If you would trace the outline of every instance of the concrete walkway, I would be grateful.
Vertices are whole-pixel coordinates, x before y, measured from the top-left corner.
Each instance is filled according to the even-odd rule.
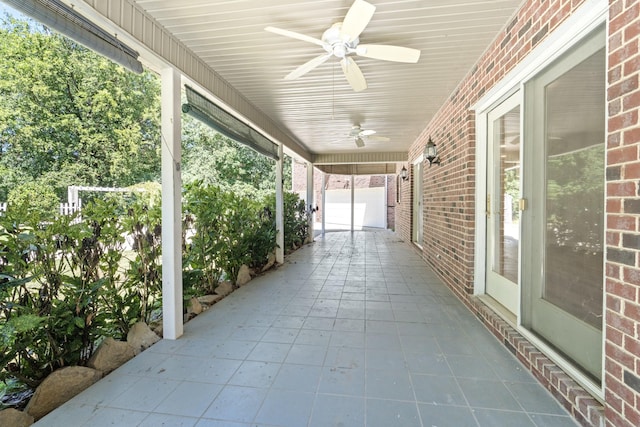
[[[493,426],[577,426],[552,397],[441,283],[413,248],[388,231],[329,233],[286,258],[285,265],[249,283],[185,325],[185,335],[176,341],[163,340],[38,422],[36,426],[194,426],[203,427],[404,426]]]

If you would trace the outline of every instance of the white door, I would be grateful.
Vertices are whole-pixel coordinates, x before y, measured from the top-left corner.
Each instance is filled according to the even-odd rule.
[[[525,193],[531,200],[526,229],[527,244],[523,247],[523,256],[527,261],[523,266],[523,325],[573,361],[579,367],[598,382],[601,378],[602,362],[603,274],[604,212],[606,97],[606,68],[605,31],[602,27],[552,64],[525,86],[525,135],[529,142],[525,148],[525,177]]]
[[[488,141],[487,152],[488,160],[486,214],[487,218],[486,277],[486,293],[514,314],[518,312],[519,295],[520,237],[521,161],[521,134],[520,93],[518,92],[496,107],[487,116]]]
[[[423,169],[422,162],[420,161],[413,165],[413,233],[412,238],[413,242],[419,246],[422,246],[423,240]]]

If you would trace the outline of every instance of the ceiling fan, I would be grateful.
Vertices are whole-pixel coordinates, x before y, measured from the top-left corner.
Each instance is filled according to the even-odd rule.
[[[355,143],[358,148],[362,148],[365,144],[365,140],[386,142],[390,140],[390,138],[375,135],[376,131],[372,129],[364,129],[359,125],[354,125],[351,129],[349,136],[354,139]]]
[[[294,70],[286,76],[284,80],[293,80],[298,78],[322,64],[333,56],[340,59],[340,63],[344,74],[351,87],[357,92],[367,88],[366,80],[361,70],[351,56],[353,55],[370,58],[396,62],[415,63],[419,60],[420,50],[404,47],[387,45],[367,44],[359,44],[359,37],[370,21],[375,11],[375,6],[363,0],[355,0],[346,15],[343,21],[334,24],[324,32],[321,39],[319,39],[291,31],[269,26],[264,30],[277,34],[315,44],[321,46],[326,52],[312,59]]]

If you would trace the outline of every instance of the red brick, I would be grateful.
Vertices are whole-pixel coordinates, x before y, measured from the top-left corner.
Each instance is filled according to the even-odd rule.
[[[626,26],[632,23],[636,20],[640,13],[640,7],[638,4],[634,4],[634,5],[626,10],[620,15],[610,20],[609,27],[609,31],[611,35],[621,30]]]
[[[617,183],[607,183],[607,195],[610,197],[631,197],[636,195],[636,184],[633,182],[623,182]]]
[[[624,29],[624,36],[626,41],[628,41],[639,36],[640,36],[640,21],[636,20],[637,21],[633,22]]]
[[[611,376],[607,376],[607,388],[622,399],[622,400],[627,402],[632,400],[634,395],[633,391],[632,391],[625,385],[617,379]]]
[[[609,246],[619,246],[620,242],[620,234],[619,232],[615,232],[607,231],[606,236],[606,244]]]
[[[610,294],[626,300],[635,302],[638,294],[638,291],[636,287],[623,282],[607,279],[606,282],[606,290],[607,294]]]
[[[614,328],[626,334],[631,336],[635,334],[635,326],[634,322],[619,315],[611,311],[607,311],[606,318],[606,322],[607,326]]]
[[[629,164],[625,164],[623,168],[623,178],[628,180],[629,179],[636,179],[640,178],[640,162],[636,162]],[[629,148],[635,148],[633,146]]]
[[[613,149],[607,150],[607,164],[611,165],[628,162],[637,159],[637,146],[624,146],[620,148]]]
[[[624,413],[625,419],[631,423],[631,425],[636,426],[640,426],[640,414],[633,406],[632,407],[633,403],[632,401],[631,405],[625,404],[624,409]]]
[[[605,264],[606,268],[606,277],[616,279],[620,277],[620,266],[608,262]]]
[[[634,126],[638,123],[638,110],[633,110],[608,118],[608,129],[611,131],[615,131]]]
[[[640,67],[640,56],[636,56],[626,60],[622,66],[623,68],[623,74],[618,78],[622,78],[624,76],[628,76],[633,74],[637,72]]]
[[[607,217],[607,229],[631,231],[635,231],[636,225],[636,217],[629,215],[618,215],[609,214]]]
[[[625,267],[623,270],[623,277],[624,281],[632,285],[639,286],[640,286],[640,269],[631,267]]]
[[[638,89],[638,76],[632,74],[632,76],[618,83],[610,85],[607,91],[607,99],[611,101],[622,96],[632,92]],[[629,56],[625,56],[625,58],[629,58]]]
[[[629,302],[625,302],[624,314],[625,316],[636,321],[636,322],[640,322],[640,305],[633,304]],[[638,347],[639,352],[634,352],[634,354],[636,354],[640,356],[640,347]]]
[[[622,107],[624,111],[636,108],[638,108],[640,104],[640,91],[634,91],[636,92],[630,94],[626,96],[622,99]]]
[[[625,130],[623,133],[623,138],[625,146],[626,145],[635,144],[640,142],[640,127],[636,127],[629,130]]]

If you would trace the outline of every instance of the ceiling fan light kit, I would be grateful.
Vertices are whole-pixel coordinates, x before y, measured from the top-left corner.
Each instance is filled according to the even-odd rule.
[[[321,39],[319,39],[291,31],[269,26],[264,29],[270,32],[321,46],[325,52],[298,67],[286,76],[284,80],[294,80],[306,74],[322,64],[333,56],[339,59],[344,74],[352,89],[357,92],[365,90],[368,84],[362,72],[351,56],[357,56],[394,62],[415,63],[419,60],[420,50],[405,47],[386,45],[360,44],[359,37],[369,23],[376,10],[375,6],[363,0],[355,0],[342,22],[335,23],[323,33]]]

